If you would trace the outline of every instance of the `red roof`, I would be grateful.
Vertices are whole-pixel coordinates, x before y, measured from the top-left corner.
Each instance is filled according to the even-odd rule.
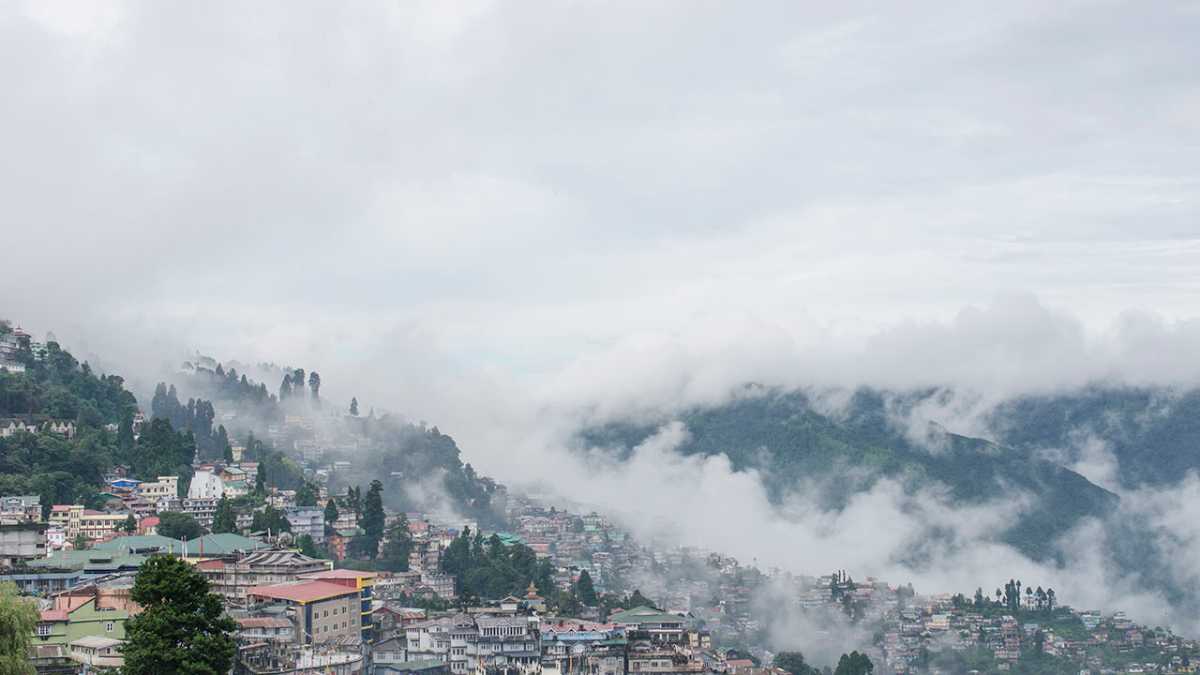
[[[248,589],[248,594],[252,596],[287,600],[304,603],[311,602],[347,595],[358,595],[358,590],[341,585],[324,581],[309,581],[310,582],[280,584],[267,586],[259,586]]]
[[[347,569],[334,569],[324,571],[305,574],[300,576],[305,579],[348,579],[375,578],[379,575],[373,572],[360,571]]]
[[[40,621],[68,621],[68,612],[65,610],[44,610],[40,612]]]

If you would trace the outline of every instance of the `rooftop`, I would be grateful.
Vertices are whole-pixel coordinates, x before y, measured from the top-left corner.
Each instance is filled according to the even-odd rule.
[[[85,636],[69,643],[73,647],[80,647],[100,649],[115,647],[120,645],[124,642],[118,639],[96,636]]]
[[[306,579],[318,580],[325,579],[370,579],[375,578],[379,575],[373,572],[344,569],[333,569],[325,571],[310,573],[301,575],[301,578]]]
[[[278,599],[301,603],[314,602],[347,595],[358,595],[358,590],[349,587],[324,581],[308,581],[302,582],[253,587],[247,590],[249,595],[258,597]]]

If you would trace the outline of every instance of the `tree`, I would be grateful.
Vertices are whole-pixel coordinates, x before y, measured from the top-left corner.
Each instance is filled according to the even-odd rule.
[[[236,533],[238,530],[236,522],[236,514],[230,501],[224,496],[222,496],[215,511],[212,529],[212,533]]]
[[[359,487],[351,486],[347,488],[347,493],[345,501],[347,507],[351,509],[356,515],[356,517],[361,517],[362,511],[361,491]]]
[[[319,375],[316,371],[310,373],[308,380],[308,384],[311,392],[311,396],[314,401],[319,400],[319,391],[321,384],[321,379]]]
[[[366,537],[373,541],[376,545],[382,539],[385,519],[382,502],[382,483],[378,480],[373,480],[370,485],[364,501],[362,521],[362,526]]]
[[[794,675],[818,675],[819,671],[815,668],[806,663],[805,659],[801,652],[795,651],[782,651],[775,656],[773,664],[774,666]]]
[[[255,493],[260,496],[266,495],[266,467],[264,462],[259,462],[256,470],[255,487]]]
[[[90,540],[83,532],[79,532],[72,541],[74,550],[83,550],[89,548],[90,544]]]
[[[31,674],[35,672],[33,665],[28,662],[28,653],[39,618],[36,602],[20,596],[17,586],[10,582],[0,583],[0,672],[6,675]]]
[[[133,514],[129,514],[122,525],[121,530],[127,533],[132,533],[137,531],[138,524],[136,519]]]
[[[270,531],[273,535],[277,535],[281,532],[290,531],[290,523],[283,512],[269,505],[262,510],[254,513],[251,526],[252,531],[257,532]]]
[[[122,672],[128,675],[158,675],[162,673],[187,673],[193,675],[223,675],[232,669],[237,646],[232,635],[236,627],[235,622],[225,615],[220,597],[210,592],[207,580],[189,564],[173,556],[153,556],[143,564],[136,578],[130,597],[142,607],[142,612],[126,622],[126,642],[123,648],[125,663]]]
[[[407,517],[402,512],[399,517],[388,527],[382,551],[382,556],[387,570],[401,572],[409,570],[409,558],[412,548],[412,538]]]
[[[316,506],[318,499],[318,487],[309,481],[305,481],[296,492],[295,502],[297,506]]]
[[[837,667],[834,672],[834,675],[869,675],[873,673],[874,665],[867,656],[856,651],[853,651],[849,654],[843,654],[839,660]]]
[[[293,388],[290,374],[285,374],[281,382],[279,389],[279,399],[281,402],[290,397]]]
[[[349,412],[351,416],[357,417],[359,412],[358,407],[358,402],[356,397],[352,397],[349,408]]]
[[[203,535],[203,529],[193,516],[179,512],[161,512],[159,516],[159,524],[157,528],[157,533],[162,536],[174,539],[193,539]]]
[[[324,511],[324,521],[327,525],[332,527],[339,517],[339,513],[334,499],[330,498],[327,502]]]
[[[296,543],[300,553],[306,556],[314,558],[321,557],[313,539],[309,534],[302,534],[297,538]]]
[[[580,575],[575,585],[575,595],[581,603],[587,606],[596,606],[597,602],[597,596],[591,576],[587,570],[583,570]]]

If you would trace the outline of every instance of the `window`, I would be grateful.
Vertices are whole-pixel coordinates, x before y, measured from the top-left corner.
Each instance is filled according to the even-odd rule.
[[[46,637],[51,635],[52,631],[52,624],[42,623],[44,624],[38,624],[37,629],[37,635],[40,637]]]
[[[114,622],[110,621],[106,621],[104,625],[105,632],[113,632],[114,628]]]

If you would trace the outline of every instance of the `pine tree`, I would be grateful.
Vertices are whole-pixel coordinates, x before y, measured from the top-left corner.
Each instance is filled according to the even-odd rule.
[[[256,469],[255,488],[256,495],[262,496],[266,494],[266,474],[265,463],[260,461]]]
[[[597,595],[590,575],[587,570],[583,570],[580,575],[575,585],[575,595],[581,603],[587,606],[597,606]]]
[[[324,520],[327,525],[332,527],[339,517],[339,513],[334,499],[330,498],[327,502],[324,512]]]
[[[385,519],[382,501],[382,483],[374,479],[370,484],[363,507],[362,524],[366,537],[377,547],[383,536],[384,524]],[[377,554],[372,554],[371,559],[375,558]]]
[[[188,673],[194,675],[223,675],[232,669],[237,646],[232,635],[237,625],[225,613],[220,597],[210,592],[207,580],[189,564],[177,558],[168,556],[154,556],[143,564],[135,580],[130,597],[143,608],[141,612],[126,622],[126,642],[122,649],[126,664],[121,671],[127,675],[159,675],[163,673]]]
[[[236,516],[232,504],[226,497],[222,496],[215,511],[212,529],[212,533],[237,533]]]
[[[349,408],[349,412],[351,416],[357,417],[359,412],[358,407],[358,402],[356,397],[352,397],[352,399]]]

